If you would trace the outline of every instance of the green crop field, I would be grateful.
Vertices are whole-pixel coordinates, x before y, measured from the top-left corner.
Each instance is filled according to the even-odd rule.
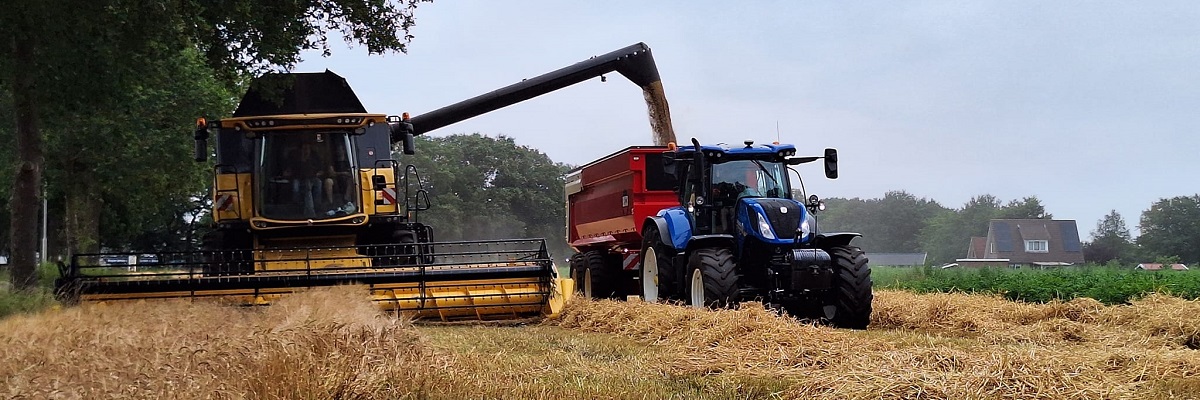
[[[1193,271],[1146,271],[1098,266],[1082,266],[1047,270],[1027,269],[992,268],[942,269],[935,267],[876,267],[871,271],[876,288],[902,289],[921,293],[942,292],[986,293],[999,294],[1010,300],[1033,302],[1047,302],[1053,300],[1068,300],[1079,297],[1093,298],[1106,304],[1122,304],[1151,293],[1161,293],[1189,299],[1200,298],[1200,273]]]

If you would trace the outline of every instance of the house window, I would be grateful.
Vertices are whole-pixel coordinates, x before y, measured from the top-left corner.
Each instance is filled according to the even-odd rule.
[[[1048,240],[1025,240],[1025,252],[1030,253],[1048,253]]]

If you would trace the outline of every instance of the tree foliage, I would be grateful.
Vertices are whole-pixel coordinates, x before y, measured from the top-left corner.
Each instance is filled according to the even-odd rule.
[[[471,240],[540,237],[546,238],[555,254],[565,254],[565,238],[564,175],[570,169],[567,165],[555,162],[538,150],[516,144],[512,138],[504,136],[490,137],[478,134],[461,134],[442,137],[418,136],[416,144],[417,154],[408,158],[406,162],[419,167],[426,190],[430,193],[431,208],[419,217],[421,221],[434,227],[438,240]]]
[[[1115,260],[1128,261],[1132,254],[1133,248],[1132,237],[1124,219],[1116,210],[1112,210],[1110,213],[1097,222],[1097,227],[1091,232],[1092,240],[1084,245],[1084,255],[1087,262],[1102,264]]]
[[[12,171],[7,181],[12,182],[9,202],[13,285],[22,289],[35,283],[34,262],[38,213],[47,146],[107,145],[93,142],[99,133],[115,148],[147,149],[140,143],[125,143],[130,137],[164,131],[146,128],[173,124],[167,131],[187,132],[182,113],[225,100],[205,97],[214,93],[192,87],[191,99],[178,96],[179,80],[205,85],[215,78],[228,89],[241,81],[246,74],[294,66],[302,50],[317,48],[328,55],[330,33],[338,33],[349,43],[364,44],[370,52],[404,51],[417,0],[321,0],[305,2],[267,2],[241,0],[215,2],[188,0],[176,1],[119,0],[106,1],[52,0],[7,4],[0,16],[0,36],[6,39],[0,50],[0,92],[11,95],[10,113],[4,113],[13,123],[14,155],[2,166]],[[133,174],[149,180],[116,179],[125,185],[114,197],[142,200],[123,215],[142,215],[161,223],[171,211],[159,209],[152,196],[140,198],[133,193],[142,189],[164,191],[178,198],[176,180],[189,173],[178,168],[163,168],[158,177],[146,167]],[[76,180],[92,178],[72,174],[110,159],[85,155],[64,161],[64,175]],[[102,195],[100,206],[92,199],[66,199],[64,204],[82,212],[81,219],[90,220],[108,206]],[[65,223],[77,232],[92,231],[92,221]],[[166,101],[148,109],[134,108],[155,100]],[[180,70],[180,57],[187,57],[189,70]],[[163,119],[163,112],[171,113],[169,121]],[[136,222],[126,231],[138,231]],[[229,109],[208,111],[226,114]],[[119,173],[103,171],[99,175]]]
[[[1180,196],[1159,200],[1142,213],[1139,226],[1141,233],[1136,242],[1148,255],[1169,257],[1173,255],[1186,264],[1200,262],[1200,194],[1189,196]]]
[[[863,237],[858,240],[859,245],[868,251],[877,252],[920,252],[920,232],[927,220],[947,211],[945,207],[930,199],[920,198],[904,191],[889,191],[880,199],[850,199],[832,198],[826,199],[827,210],[819,215],[819,226],[824,231],[845,231],[862,233]]]

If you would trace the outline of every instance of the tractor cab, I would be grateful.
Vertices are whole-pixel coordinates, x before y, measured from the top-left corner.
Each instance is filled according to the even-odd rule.
[[[679,147],[665,163],[668,171],[673,172],[679,180],[680,203],[692,216],[695,231],[699,234],[734,235],[740,249],[747,235],[775,246],[805,242],[811,238],[815,222],[805,204],[792,198],[788,166],[813,161],[816,157],[794,158],[795,146],[788,144],[754,145],[753,141],[746,140],[744,146],[712,145],[698,145]],[[826,165],[836,170],[834,163]]]

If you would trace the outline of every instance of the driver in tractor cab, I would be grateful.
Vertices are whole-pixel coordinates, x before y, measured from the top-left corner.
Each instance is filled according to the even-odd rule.
[[[735,161],[720,164],[716,164],[712,167],[714,199],[724,204],[730,204],[743,197],[762,197],[758,190],[756,171],[747,168],[744,162]]]
[[[755,181],[757,177],[755,171],[747,169],[744,162],[735,161],[719,164],[714,164],[712,168],[712,187],[714,204],[721,207],[718,213],[717,231],[724,232],[729,232],[733,224],[734,208],[738,199],[745,197],[760,197]]]

